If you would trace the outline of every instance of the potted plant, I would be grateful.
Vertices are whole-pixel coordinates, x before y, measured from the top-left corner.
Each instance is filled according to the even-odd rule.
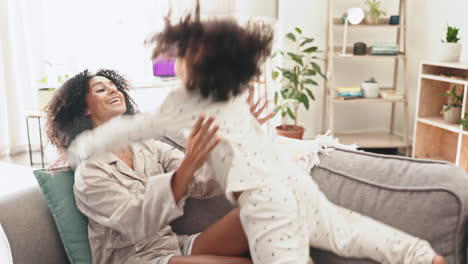
[[[386,11],[381,6],[381,2],[377,0],[366,0],[365,3],[367,5],[368,9],[366,12],[365,21],[367,24],[378,24],[381,17],[386,15]]]
[[[376,98],[379,96],[380,88],[379,84],[378,83],[373,76],[372,78],[361,83],[361,89],[363,90],[363,94],[365,98]]]
[[[464,130],[468,130],[468,113],[465,113],[463,118],[460,121],[461,126],[462,124],[462,129]]]
[[[274,112],[280,112],[283,119],[283,124],[276,127],[277,134],[279,135],[293,138],[302,139],[304,131],[304,127],[297,125],[298,109],[301,104],[307,109],[309,109],[310,99],[315,100],[314,94],[310,86],[316,86],[317,82],[313,78],[317,75],[325,78],[319,65],[315,61],[319,58],[314,54],[318,52],[318,47],[312,44],[314,39],[302,35],[302,30],[296,27],[294,32],[288,32],[285,36],[294,43],[294,52],[284,52],[280,50],[274,53],[273,57],[278,54],[285,58],[284,62],[289,66],[285,67],[276,67],[272,72],[272,76],[273,80],[281,80],[281,89],[275,92],[274,98],[275,108]],[[294,121],[294,125],[286,124],[287,116]]]
[[[449,123],[453,123],[457,124],[460,122],[461,116],[462,104],[463,96],[463,92],[459,95],[456,90],[457,86],[452,86],[454,87],[450,90],[445,91],[442,95],[448,97],[448,101],[447,104],[444,104],[442,109],[441,114],[443,114],[444,120]]]
[[[50,100],[55,89],[61,84],[69,78],[69,74],[60,75],[56,74],[56,79],[52,81],[50,79],[48,75],[43,76],[40,80],[36,81],[41,85],[38,89],[38,94],[39,108],[41,112],[47,105]],[[50,61],[45,61],[46,67],[47,65],[48,71],[53,71],[53,65]]]
[[[441,39],[442,43],[440,44],[439,55],[439,60],[445,62],[458,62],[461,54],[462,45],[459,42],[460,38],[458,37],[459,29],[460,28],[452,27],[448,25],[447,24],[447,28],[445,40]]]

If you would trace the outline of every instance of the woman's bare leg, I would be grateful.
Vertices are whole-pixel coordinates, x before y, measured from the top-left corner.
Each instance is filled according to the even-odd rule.
[[[212,256],[202,255],[196,256],[190,255],[192,256],[175,256],[170,259],[168,263],[169,264],[253,264],[250,260],[246,258],[234,257]]]
[[[210,226],[198,236],[193,243],[191,255],[204,255],[227,256],[243,256],[248,253],[248,242],[240,221],[239,208],[235,208],[219,220]]]

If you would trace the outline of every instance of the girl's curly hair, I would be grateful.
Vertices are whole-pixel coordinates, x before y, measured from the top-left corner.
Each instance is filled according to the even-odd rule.
[[[166,24],[163,31],[156,34],[145,43],[155,45],[152,56],[153,60],[159,55],[173,49],[177,49],[177,56],[184,59],[186,65],[185,80],[187,89],[197,91],[204,97],[211,97],[216,101],[224,101],[243,92],[249,81],[261,73],[260,66],[271,53],[273,37],[273,30],[271,26],[264,24],[249,23],[246,27],[242,27],[234,19],[217,19],[206,21],[200,21],[200,6],[198,0],[195,15],[188,15],[175,25],[170,23],[170,14],[165,18]]]
[[[51,100],[46,107],[45,111],[47,115],[45,127],[46,133],[49,139],[54,146],[62,149],[66,149],[79,133],[92,128],[92,124],[90,119],[86,115],[87,106],[86,99],[89,89],[89,83],[90,79],[96,76],[102,76],[112,81],[116,86],[119,91],[123,93],[125,100],[127,111],[123,114],[131,115],[137,113],[138,109],[132,98],[128,95],[129,85],[127,80],[119,73],[113,70],[102,69],[93,74],[86,70],[74,76],[68,80],[59,88],[55,91]]]

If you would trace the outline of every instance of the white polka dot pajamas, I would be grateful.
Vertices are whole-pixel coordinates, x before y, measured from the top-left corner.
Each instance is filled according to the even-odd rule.
[[[416,238],[384,224],[352,211],[335,205],[327,199],[309,175],[300,172],[292,177],[298,179],[280,181],[276,184],[246,191],[241,194],[238,201],[241,209],[241,221],[248,237],[251,254],[255,264],[296,263],[306,263],[309,253],[309,246],[329,251],[343,257],[364,258],[372,259],[381,263],[431,263],[435,253],[427,242]],[[304,176],[295,177],[299,174]]]
[[[179,142],[185,142],[185,136],[192,127],[200,113],[210,114],[216,116],[215,122],[221,124],[218,134],[224,139],[210,154],[207,164],[229,201],[240,206],[241,221],[247,236],[254,264],[307,263],[310,246],[328,250],[342,256],[368,258],[384,263],[420,263],[429,264],[435,253],[427,242],[420,240],[369,218],[337,206],[328,201],[308,174],[296,164],[297,158],[309,150],[313,155],[300,161],[302,168],[309,168],[317,162],[317,153],[323,151],[322,146],[330,144],[337,145],[335,141],[322,138],[314,143],[301,142],[289,149],[283,144],[274,143],[265,133],[250,113],[245,96],[239,96],[226,102],[214,102],[181,87],[176,89],[167,97],[158,111],[148,115],[114,119],[90,131],[82,133],[72,144],[68,152],[79,161],[85,159],[93,153],[128,144],[128,141],[139,141],[155,137],[159,134],[167,135]],[[234,197],[236,193],[241,193],[237,201]]]

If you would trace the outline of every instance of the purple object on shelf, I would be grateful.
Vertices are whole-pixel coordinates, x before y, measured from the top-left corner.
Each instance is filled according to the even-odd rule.
[[[174,70],[175,63],[175,59],[160,59],[153,62],[153,75],[156,76],[175,76],[175,68]]]

